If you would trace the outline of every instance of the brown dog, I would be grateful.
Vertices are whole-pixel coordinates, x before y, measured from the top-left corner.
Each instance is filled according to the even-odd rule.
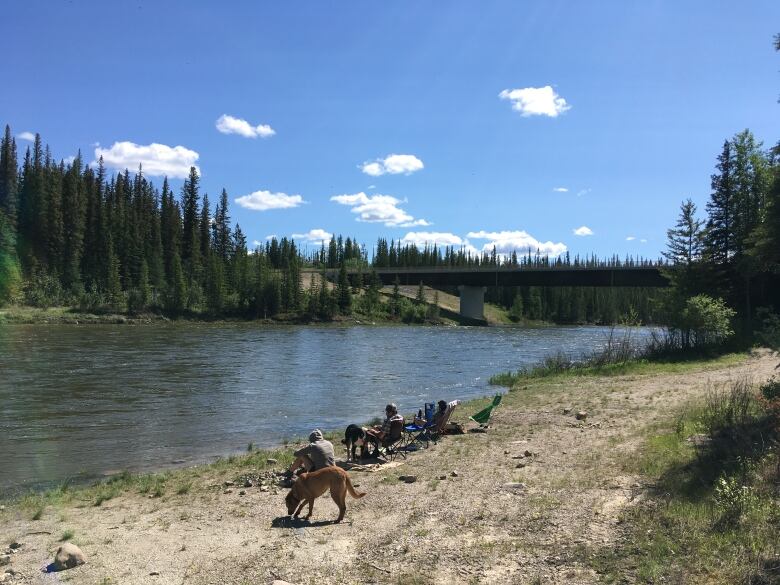
[[[323,468],[314,472],[302,473],[295,482],[285,499],[289,515],[293,515],[297,518],[304,505],[308,503],[309,507],[306,519],[311,518],[314,502],[317,497],[321,496],[329,489],[332,498],[339,508],[339,515],[336,522],[342,522],[346,509],[346,496],[347,490],[353,498],[361,498],[367,494],[356,492],[347,473],[339,467],[332,466]]]

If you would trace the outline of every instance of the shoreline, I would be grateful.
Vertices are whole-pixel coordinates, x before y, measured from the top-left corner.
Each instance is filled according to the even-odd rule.
[[[332,524],[336,509],[328,497],[317,500],[312,523],[290,523],[282,500],[286,491],[265,478],[290,464],[291,445],[232,456],[207,465],[138,476],[123,474],[87,488],[57,490],[8,502],[0,513],[0,533],[23,544],[10,559],[21,583],[45,583],[39,570],[62,541],[71,540],[84,551],[88,563],[62,576],[74,584],[119,583],[180,584],[269,582],[277,578],[296,583],[451,583],[562,582],[580,584],[600,582],[607,552],[626,545],[626,528],[620,518],[651,496],[649,481],[637,471],[637,461],[645,457],[647,438],[674,428],[678,410],[706,397],[712,387],[748,374],[760,380],[771,375],[777,359],[762,352],[673,365],[645,364],[619,374],[563,375],[525,379],[508,391],[487,432],[446,436],[436,445],[377,468],[349,471],[354,483],[369,496],[360,500],[348,499],[346,523]],[[462,403],[453,419],[462,421],[490,399],[484,398]],[[416,567],[438,563],[435,579],[420,581]],[[576,421],[571,409],[588,411],[586,421]],[[343,458],[340,433],[335,442],[338,458]],[[410,484],[398,479],[411,474],[417,480]]]

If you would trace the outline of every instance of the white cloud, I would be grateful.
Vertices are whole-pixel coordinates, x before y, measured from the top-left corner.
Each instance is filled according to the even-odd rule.
[[[258,240],[253,240],[253,246],[255,247],[259,247],[263,245],[263,243]]]
[[[289,195],[281,192],[275,193],[265,190],[259,190],[252,193],[236,198],[235,203],[245,208],[258,211],[265,211],[273,209],[285,209],[298,207],[305,202],[300,194]]]
[[[580,227],[573,230],[574,235],[579,236],[590,236],[594,235],[594,232],[588,227],[584,225]]]
[[[647,243],[648,240],[646,239],[640,239],[640,243]]]
[[[549,86],[537,88],[531,87],[519,89],[506,89],[500,92],[499,99],[511,100],[513,110],[520,112],[523,117],[542,115],[554,118],[570,109],[565,99],[561,97]]]
[[[279,236],[276,234],[270,234],[265,237],[266,242],[267,241],[270,241],[274,239],[279,239]]]
[[[402,239],[402,243],[407,244],[415,244],[420,247],[436,244],[438,246],[461,246],[468,243],[460,237],[454,234],[447,232],[408,232]]]
[[[467,233],[468,238],[488,240],[482,247],[482,251],[491,251],[495,246],[497,253],[504,255],[508,255],[515,251],[536,253],[537,249],[543,255],[558,256],[567,251],[567,246],[561,242],[555,243],[549,241],[545,242],[541,242],[523,230],[511,231],[489,232],[483,231]]]
[[[187,177],[192,166],[199,170],[195,163],[200,156],[197,152],[181,146],[171,147],[163,144],[155,143],[147,145],[139,145],[128,141],[116,142],[109,148],[95,147],[95,164],[102,155],[105,166],[119,170],[130,169],[137,169],[141,164],[143,171],[146,175],[159,176],[165,175],[172,178],[183,178]]]
[[[637,238],[634,236],[627,236],[626,239],[626,241],[633,241]]]
[[[216,120],[216,127],[218,131],[224,134],[237,134],[249,138],[267,138],[276,134],[275,130],[266,124],[262,124],[255,126],[243,119],[224,114]]]
[[[66,166],[69,165],[70,165],[75,161],[76,157],[73,155],[66,157],[63,160],[63,161]]]
[[[590,188],[585,188],[587,189],[583,189],[577,192],[576,196],[579,197],[580,197],[587,194],[591,192],[593,190]]]
[[[35,134],[31,132],[27,131],[25,131],[18,134],[17,137],[18,138],[22,140],[29,141],[31,142],[35,140]]]
[[[320,228],[315,229],[312,229],[305,233],[301,234],[292,234],[292,238],[296,240],[311,243],[319,243],[329,241],[334,235]]]
[[[569,191],[569,189],[564,187],[557,187],[553,188],[553,191],[563,193],[565,193]]]
[[[408,175],[424,168],[424,164],[420,159],[413,155],[405,154],[391,154],[385,158],[366,162],[361,165],[362,172],[371,176],[380,176],[386,174],[404,174]]]
[[[429,222],[423,219],[416,219],[398,206],[405,202],[391,196],[378,194],[369,196],[362,192],[354,194],[348,194],[333,196],[330,200],[342,205],[351,206],[351,212],[357,214],[357,221],[371,223],[382,223],[388,227],[401,227],[430,226]]]

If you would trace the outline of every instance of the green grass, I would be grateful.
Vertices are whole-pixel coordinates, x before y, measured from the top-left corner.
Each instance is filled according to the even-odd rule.
[[[64,531],[59,540],[61,542],[69,541],[70,540],[74,537],[75,533],[73,530],[68,529]]]
[[[668,421],[664,429],[655,429],[647,439],[640,457],[626,461],[626,472],[643,474],[652,487],[646,500],[625,510],[623,514],[624,542],[606,549],[581,549],[579,555],[609,583],[620,583],[628,575],[633,575],[638,583],[680,583],[697,582],[754,585],[780,583],[780,541],[777,537],[780,520],[780,504],[776,496],[776,487],[780,479],[777,445],[772,443],[773,431],[751,388],[743,382],[735,382],[729,391],[712,393],[708,399],[688,408],[676,419]],[[693,435],[706,438],[696,444],[689,439]]]
[[[747,353],[730,353],[714,358],[704,358],[698,357],[689,359],[669,360],[651,360],[645,359],[629,360],[617,363],[595,366],[590,366],[585,363],[566,367],[562,367],[558,358],[551,358],[549,362],[515,372],[506,372],[494,375],[489,380],[490,384],[512,388],[528,381],[546,378],[567,379],[582,376],[646,375],[683,373],[695,369],[713,369],[738,364],[746,359]]]

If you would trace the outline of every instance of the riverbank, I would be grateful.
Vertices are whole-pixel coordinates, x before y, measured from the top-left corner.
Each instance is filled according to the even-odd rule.
[[[244,489],[242,480],[249,475],[256,481],[289,463],[290,448],[229,458],[215,464],[154,475],[125,476],[89,489],[64,489],[6,504],[0,516],[3,548],[15,539],[23,545],[10,559],[18,583],[50,582],[41,572],[61,540],[72,540],[87,554],[87,564],[61,575],[73,583],[266,583],[278,577],[293,583],[594,583],[611,580],[615,567],[605,567],[605,551],[622,549],[628,537],[625,521],[639,503],[651,500],[651,477],[635,466],[655,435],[675,426],[677,414],[687,405],[705,398],[712,388],[747,375],[759,381],[770,377],[777,360],[765,352],[748,357],[730,357],[612,375],[562,376],[525,380],[506,396],[489,432],[447,437],[428,450],[412,454],[398,465],[385,465],[374,471],[352,471],[352,478],[368,495],[360,500],[348,499],[345,524],[330,524],[337,511],[329,497],[317,500],[312,525],[291,525],[284,520],[283,490],[268,481]],[[483,400],[464,404],[453,418],[462,422],[487,402]],[[626,582],[640,581],[635,566],[624,564],[616,569]],[[418,481],[409,484],[399,481],[401,475],[415,475]],[[574,412],[588,411],[586,421],[577,421]]]

